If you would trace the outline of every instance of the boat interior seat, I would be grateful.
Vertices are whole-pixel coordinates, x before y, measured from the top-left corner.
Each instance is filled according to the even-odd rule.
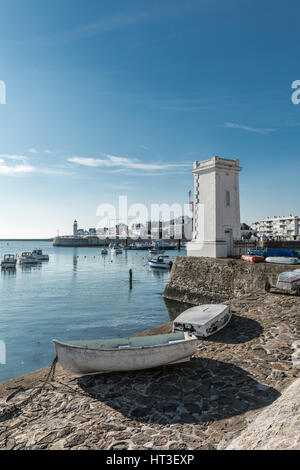
[[[118,338],[103,340],[75,340],[65,341],[61,340],[60,342],[67,345],[72,346],[83,348],[101,350],[115,350],[136,348],[137,349],[146,347],[150,347],[164,345],[171,343],[185,340],[184,332],[178,332],[174,333],[160,335],[146,336],[124,338]]]

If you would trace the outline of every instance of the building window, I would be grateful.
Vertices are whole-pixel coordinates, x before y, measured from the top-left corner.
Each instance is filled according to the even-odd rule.
[[[226,191],[225,199],[226,203],[226,207],[227,205],[229,208],[230,204],[230,191]]]

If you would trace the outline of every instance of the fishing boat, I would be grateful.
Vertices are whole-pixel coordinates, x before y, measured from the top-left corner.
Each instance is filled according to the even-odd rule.
[[[170,269],[172,266],[172,262],[168,260],[167,261],[165,256],[156,256],[158,257],[151,258],[148,262],[149,266],[155,268]]]
[[[40,263],[40,260],[39,260],[31,254],[33,253],[31,252],[23,252],[19,259],[19,263],[22,264],[36,264]]]
[[[183,312],[173,321],[173,331],[187,331],[198,337],[204,338],[216,333],[226,326],[230,321],[232,314],[228,305],[216,304],[209,304],[207,305],[201,305],[190,308]]]
[[[290,264],[294,265],[296,264],[300,264],[300,259],[297,257],[277,257],[273,256],[271,257],[267,257],[265,260],[265,262],[269,263],[286,264]]]
[[[264,262],[265,260],[264,256],[257,255],[253,255],[247,254],[248,255],[243,255],[242,254],[241,259],[248,262],[256,263],[260,262]]]
[[[271,289],[275,289],[281,291],[294,291],[298,297],[299,295],[300,297],[300,269],[297,269],[293,271],[284,272],[280,274],[279,275],[277,281],[276,286],[273,287],[269,282],[266,282],[265,286],[265,290],[270,293]]]
[[[107,340],[95,340],[63,341],[53,340],[58,361],[65,370],[75,376],[94,375],[100,373],[120,371],[124,372],[136,370],[147,369],[180,362],[188,361],[195,352],[197,347],[197,338],[186,332],[178,332],[169,334],[138,337],[109,339]]]
[[[103,255],[107,255],[108,254],[108,250],[105,248],[101,250],[101,254]]]
[[[5,254],[2,261],[1,262],[1,268],[5,269],[10,268],[15,268],[16,266],[17,260],[15,256],[16,255],[10,254]]]
[[[36,249],[32,251],[32,256],[41,261],[49,261],[49,255],[43,253],[41,249]]]

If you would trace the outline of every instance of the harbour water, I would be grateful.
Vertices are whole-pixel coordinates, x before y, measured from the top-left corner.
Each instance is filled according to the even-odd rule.
[[[185,309],[181,304],[166,304],[162,295],[169,274],[167,270],[156,270],[149,267],[147,261],[148,251],[124,251],[119,255],[101,255],[101,248],[73,248],[53,247],[51,242],[10,241],[0,243],[0,257],[7,253],[17,254],[39,248],[50,256],[49,262],[44,262],[36,266],[21,266],[18,262],[16,270],[1,270],[0,283],[1,300],[0,307],[0,341],[4,342],[6,347],[6,364],[0,363],[0,383],[48,365],[54,357],[53,339],[90,339],[128,336],[168,321]],[[179,254],[184,256],[185,250],[167,252],[171,259]],[[129,290],[129,269],[133,269],[133,289]]]

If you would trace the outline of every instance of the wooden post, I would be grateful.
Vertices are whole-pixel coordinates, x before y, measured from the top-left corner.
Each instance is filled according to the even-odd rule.
[[[132,269],[129,269],[129,286],[131,290],[132,288]]]

